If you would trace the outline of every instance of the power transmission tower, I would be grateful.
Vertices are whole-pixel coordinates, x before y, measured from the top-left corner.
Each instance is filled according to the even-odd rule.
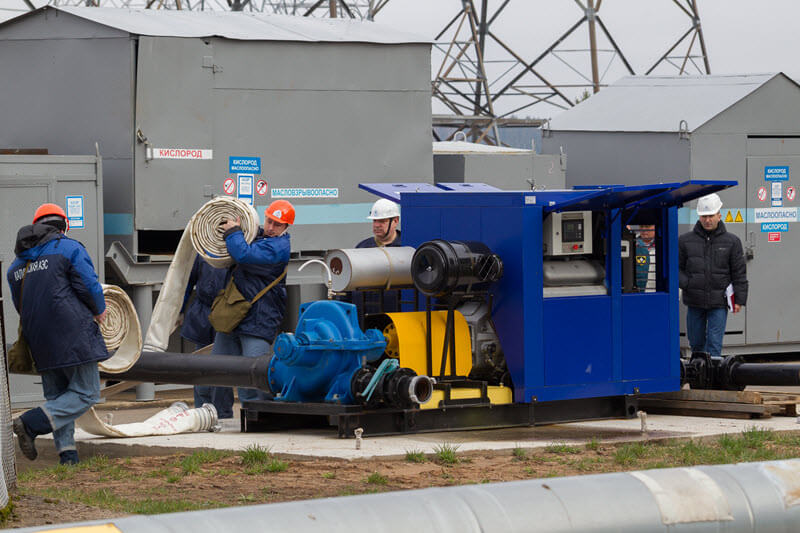
[[[373,20],[375,16],[390,0],[49,0],[50,5],[65,6],[108,7],[150,9],[199,10],[268,12],[282,14],[304,16],[350,18],[366,20]]]
[[[493,31],[492,26],[509,5],[510,0],[498,0],[490,10],[488,0],[460,0],[461,8],[437,36],[434,45],[434,65],[439,65],[432,83],[432,97],[450,113],[434,115],[434,125],[451,129],[450,139],[459,131],[467,132],[474,141],[500,145],[498,126],[513,124],[541,125],[542,119],[521,120],[513,117],[517,113],[548,108],[568,109],[606,85],[605,76],[614,65],[633,76],[635,71],[599,14],[602,0],[573,0],[582,13],[578,20],[532,60],[526,59]],[[682,75],[693,69],[700,73],[711,74],[696,0],[671,0],[690,20],[690,27],[645,73],[650,74],[663,65],[671,65]],[[575,41],[579,29],[586,25],[588,36],[588,47],[568,47]],[[569,96],[577,90],[584,90],[575,98]],[[680,48],[688,39],[688,45],[681,54]]]

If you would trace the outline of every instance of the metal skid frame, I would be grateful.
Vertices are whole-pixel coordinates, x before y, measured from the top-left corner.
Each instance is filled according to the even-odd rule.
[[[353,437],[356,428],[363,429],[363,436],[379,436],[461,430],[489,429],[508,427],[525,427],[577,421],[616,418],[633,418],[638,410],[638,401],[633,395],[543,402],[503,404],[457,404],[434,409],[366,409],[359,405],[345,405],[322,403],[296,403],[272,401],[252,401],[243,403],[241,411],[241,432],[259,432],[292,429],[315,429],[335,427],[339,438]]]

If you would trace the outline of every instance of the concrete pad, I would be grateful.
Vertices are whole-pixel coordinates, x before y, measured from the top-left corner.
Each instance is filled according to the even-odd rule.
[[[345,460],[403,456],[410,450],[433,453],[434,448],[444,443],[457,445],[460,452],[509,450],[516,447],[529,448],[543,447],[554,444],[583,445],[592,440],[615,443],[680,438],[707,438],[729,433],[738,433],[754,427],[780,432],[799,431],[800,427],[794,417],[776,417],[761,419],[737,419],[659,415],[647,415],[647,432],[642,431],[640,418],[589,421],[534,427],[442,432],[365,438],[357,451],[355,439],[339,439],[334,428],[253,433],[240,433],[238,418],[222,421],[222,431],[215,433],[201,433],[120,439],[93,436],[81,430],[76,430],[76,440],[82,454],[99,453],[109,456],[153,455],[190,452],[197,449],[214,449],[239,451],[253,445],[268,447],[279,456],[339,458]],[[141,421],[160,409],[149,407],[115,412],[113,423]]]

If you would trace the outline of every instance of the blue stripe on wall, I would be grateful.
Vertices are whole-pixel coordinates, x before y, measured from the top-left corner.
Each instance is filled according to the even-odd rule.
[[[104,230],[104,234],[109,235],[129,235],[133,233],[134,228],[133,215],[129,213],[105,213],[103,217]]]
[[[731,211],[731,216],[735,218],[737,212],[740,212],[745,223],[750,223],[755,221],[754,208],[727,207],[723,206],[721,210],[723,222],[725,221],[728,211]],[[678,213],[679,224],[689,224],[693,225],[698,221],[698,216],[695,209],[687,208],[679,208]],[[768,204],[763,207],[770,207]]]
[[[369,203],[328,204],[308,205],[295,205],[296,213],[295,225],[332,224],[359,223],[366,223],[370,221],[367,218],[373,203]],[[263,225],[264,210],[268,206],[256,206],[260,220]]]

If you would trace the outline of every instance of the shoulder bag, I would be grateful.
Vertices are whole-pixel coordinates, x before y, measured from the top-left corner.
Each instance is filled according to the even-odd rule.
[[[25,271],[22,279],[20,291],[20,319],[18,327],[18,338],[8,351],[8,370],[13,373],[30,374],[37,374],[36,369],[29,346],[23,334],[22,325],[22,306],[25,276],[27,275],[28,269],[30,262],[25,264]]]
[[[265,294],[279,283],[287,274],[288,267],[279,276],[263,289],[251,300],[247,300],[235,286],[233,274],[224,289],[217,295],[212,304],[208,319],[215,331],[226,333],[231,333],[247,315],[254,304]]]

